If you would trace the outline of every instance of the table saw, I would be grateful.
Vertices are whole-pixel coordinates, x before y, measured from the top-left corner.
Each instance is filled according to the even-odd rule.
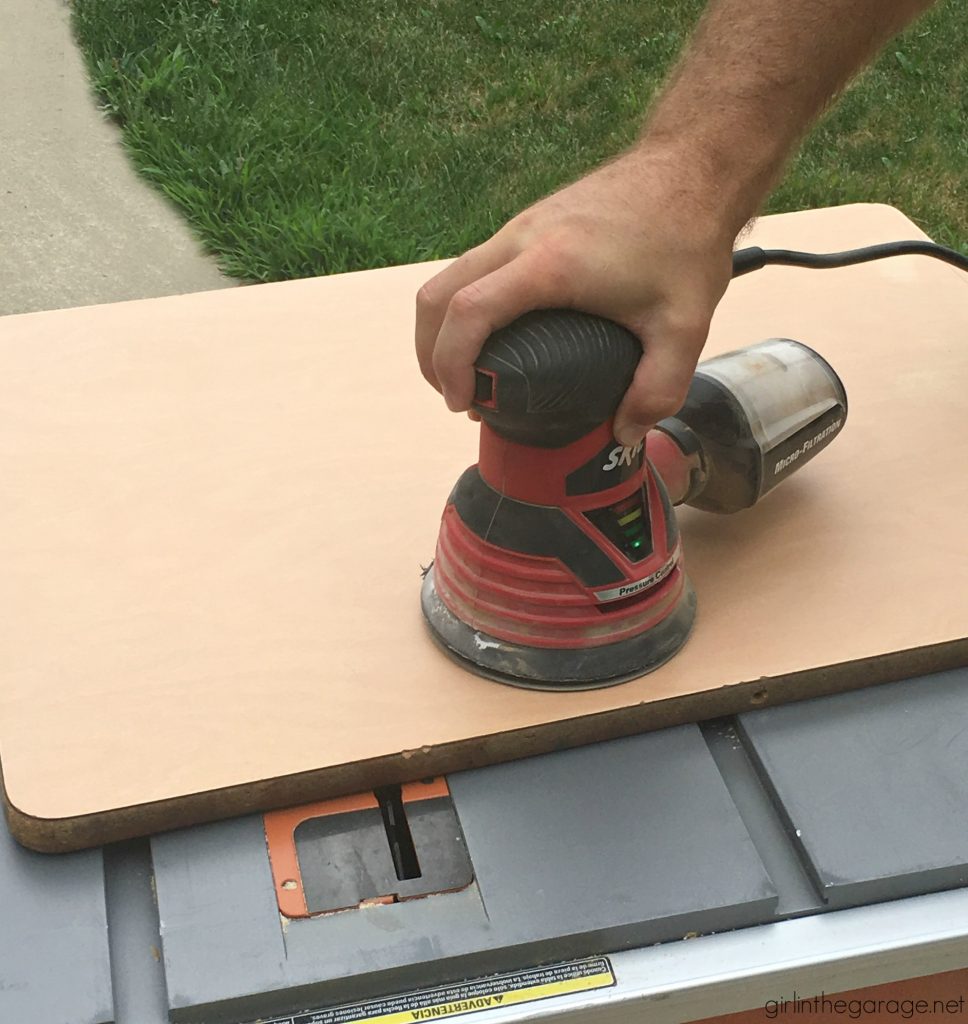
[[[793,1014],[797,999],[867,988],[917,976],[925,1013],[966,1020],[968,947],[968,670],[956,670],[449,775],[437,833],[422,831],[409,811],[417,863],[434,866],[433,849],[421,849],[421,835],[446,835],[462,846],[473,877],[455,891],[390,901],[372,898],[379,871],[404,890],[420,880],[394,882],[391,846],[375,847],[372,824],[346,811],[344,825],[296,837],[307,892],[360,896],[363,906],[291,919],[281,913],[261,814],[60,856],[31,853],[0,833],[0,1020],[7,1024],[161,1024],[165,1022],[325,1024],[428,1020],[464,1015],[483,1024],[517,1021],[689,1021],[760,1006],[759,1021]],[[870,988],[872,1000],[901,989]],[[918,1004],[893,995],[895,1010]],[[325,853],[335,840],[340,857]]]

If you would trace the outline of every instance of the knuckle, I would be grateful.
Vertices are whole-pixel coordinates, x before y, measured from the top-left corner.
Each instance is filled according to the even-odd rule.
[[[646,417],[654,422],[673,415],[682,407],[685,399],[685,393],[663,392],[652,397],[650,404],[651,417]]]
[[[584,277],[585,271],[581,258],[572,248],[554,240],[550,240],[535,244],[532,267],[532,278],[535,283],[540,285],[540,290],[546,295],[567,304],[574,293],[578,282]]]
[[[522,237],[526,240],[541,222],[540,212],[541,200],[535,203],[519,212],[506,223],[498,233],[508,236],[517,237]]]
[[[650,390],[634,403],[633,409],[636,419],[644,424],[654,423],[679,411],[684,403],[688,389],[688,383],[682,386],[676,385],[669,385]]]
[[[434,279],[423,284],[418,291],[416,297],[416,304],[418,313],[425,313],[435,308],[438,304],[438,290]]]
[[[711,317],[704,309],[692,305],[684,306],[680,305],[667,311],[664,324],[666,332],[680,339],[701,345],[705,340],[708,334]]]
[[[552,236],[539,240],[534,246],[536,262],[549,273],[563,274],[576,269],[580,261],[573,245],[559,237]]]
[[[484,293],[478,282],[471,282],[460,289],[452,296],[449,306],[449,313],[461,320],[472,318],[480,314],[484,303]]]

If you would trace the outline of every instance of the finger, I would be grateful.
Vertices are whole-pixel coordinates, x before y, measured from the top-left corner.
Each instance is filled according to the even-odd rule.
[[[476,422],[481,422],[482,416],[473,409],[468,409],[466,414],[469,420]]]
[[[474,392],[473,364],[488,336],[526,312],[537,309],[572,306],[570,278],[557,270],[551,272],[541,251],[528,250],[484,277],[471,282],[455,293],[449,304],[438,334],[433,356],[433,369],[451,411],[465,411],[470,405]]]
[[[675,414],[683,404],[708,332],[709,320],[703,317],[689,318],[655,317],[645,339],[644,353],[638,364],[631,384],[616,411],[614,433],[617,440],[628,447],[638,443],[659,420]]]
[[[478,278],[487,275],[513,257],[513,251],[508,242],[495,236],[481,245],[469,250],[421,287],[416,298],[415,345],[418,362],[423,375],[439,392],[440,386],[433,368],[433,356],[438,334],[449,304],[455,293]]]

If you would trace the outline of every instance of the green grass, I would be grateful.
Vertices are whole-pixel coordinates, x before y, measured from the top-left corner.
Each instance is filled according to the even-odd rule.
[[[455,255],[487,237],[522,207],[582,173],[632,140],[650,99],[704,5],[698,0],[529,1],[378,0],[73,0],[76,32],[105,106],[123,127],[124,140],[139,170],[175,202],[228,273],[258,281],[368,268]],[[968,250],[968,24],[956,0],[949,0],[887,50],[813,134],[770,203],[773,211],[857,201],[882,201],[901,207],[939,241]]]

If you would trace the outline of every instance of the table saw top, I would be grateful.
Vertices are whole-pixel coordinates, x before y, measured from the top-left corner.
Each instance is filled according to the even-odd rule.
[[[804,972],[829,993],[866,983],[968,966],[968,670],[959,670],[452,775],[448,781],[475,880],[458,892],[293,920],[279,915],[262,816],[255,815],[79,853],[52,856],[28,852],[0,832],[0,1020],[49,1024],[160,1024],[166,1020],[240,1024],[423,990],[506,972],[521,986],[536,965],[563,964],[557,976],[602,980],[602,988],[565,989],[541,1002],[486,1011],[485,1024],[507,1023],[526,1011],[565,1021],[625,999],[657,1022],[693,1019],[771,998]],[[376,1019],[360,1012],[294,1018],[298,1023]],[[741,995],[728,986],[742,978]]]

